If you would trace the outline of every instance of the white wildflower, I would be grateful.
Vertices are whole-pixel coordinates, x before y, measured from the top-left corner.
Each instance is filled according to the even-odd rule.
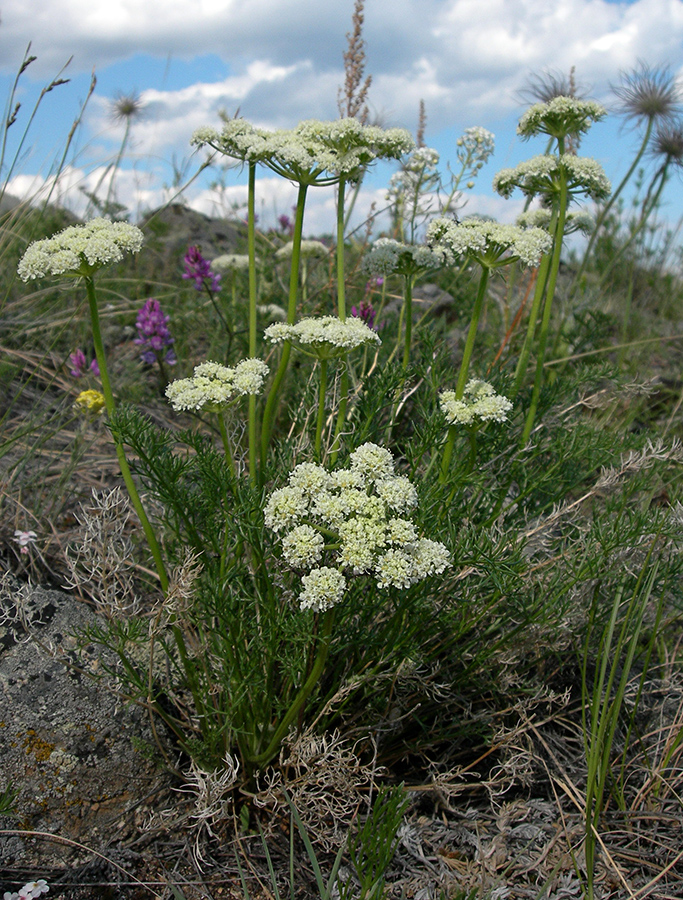
[[[192,377],[173,381],[167,386],[165,394],[176,411],[185,410],[219,412],[231,401],[246,394],[255,394],[261,391],[270,368],[260,359],[247,359],[240,362],[233,368],[209,361],[196,366]]]
[[[303,258],[325,258],[329,256],[330,252],[330,248],[321,241],[313,240],[302,240],[300,243],[300,256]],[[275,255],[277,259],[291,259],[294,245],[293,242],[288,242],[277,250]]]
[[[552,239],[547,232],[539,228],[522,228],[474,218],[459,222],[446,218],[439,218],[430,224],[427,233],[427,241],[434,246],[441,245],[455,257],[469,256],[475,259],[483,266],[496,267],[515,260],[519,260],[526,265],[535,266],[540,262],[541,257],[549,251],[552,245]]]
[[[517,130],[518,134],[526,138],[540,134],[545,134],[562,139],[568,135],[577,135],[588,131],[593,122],[597,122],[607,115],[605,107],[595,101],[567,96],[558,96],[547,102],[540,102],[531,106],[521,118]]]
[[[267,502],[264,511],[264,520],[267,527],[276,532],[289,527],[299,524],[299,520],[305,516],[308,511],[308,502],[304,494],[300,489],[289,486],[274,490]]]
[[[409,276],[428,269],[439,268],[452,262],[452,256],[445,247],[438,246],[433,248],[422,245],[407,244],[388,238],[379,238],[363,261],[363,268],[369,275],[380,276],[387,276],[393,273]]]
[[[142,246],[143,236],[141,229],[123,222],[112,222],[103,218],[96,218],[84,225],[69,226],[51,238],[34,242],[27,249],[18,266],[19,277],[25,281],[49,275],[89,276],[102,266],[121,260],[125,252],[138,253]]]
[[[322,612],[336,605],[342,600],[346,585],[346,580],[342,573],[330,567],[325,566],[311,570],[311,572],[301,578],[304,589],[299,595],[300,609],[311,609],[317,612]]]
[[[452,391],[441,391],[439,398],[440,406],[447,420],[449,425],[472,425],[478,418],[481,422],[494,421],[500,423],[507,421],[508,415],[512,408],[512,402],[504,396],[497,394],[491,385],[479,379],[472,379],[466,385],[461,399],[456,398],[456,393]]]
[[[414,486],[406,476],[396,476],[395,477],[377,482],[376,489],[378,495],[392,511],[399,513],[404,513],[416,507],[418,502],[418,497],[417,492]]]
[[[401,550],[392,548],[380,557],[376,564],[375,570],[377,578],[377,583],[380,588],[395,587],[401,589],[410,587],[413,581],[414,568],[410,554]]]
[[[283,556],[288,563],[295,568],[309,568],[319,562],[322,557],[324,546],[324,537],[309,525],[305,524],[296,527],[287,534],[282,540]]]
[[[221,274],[247,270],[249,265],[249,256],[244,254],[225,254],[215,258],[211,263],[211,267],[214,272]]]
[[[390,451],[371,442],[366,442],[351,453],[351,465],[352,469],[375,481],[381,480],[394,474],[394,465],[392,455]]]
[[[441,574],[444,570],[452,565],[450,554],[447,548],[442,543],[423,538],[417,541],[413,557],[414,571],[414,580],[419,580],[435,574]]]
[[[510,197],[516,188],[520,189],[527,196],[539,195],[549,201],[559,193],[561,184],[561,171],[565,175],[570,198],[583,192],[596,201],[604,200],[611,193],[611,185],[601,165],[595,159],[565,154],[560,157],[549,155],[536,156],[519,164],[515,167],[503,169],[494,177],[493,188],[504,197]]]
[[[358,317],[350,317],[344,320],[331,316],[305,318],[293,325],[282,323],[274,323],[265,330],[264,336],[273,343],[289,340],[295,343],[305,352],[322,359],[327,359],[339,356],[364,345],[381,343],[379,336]]]

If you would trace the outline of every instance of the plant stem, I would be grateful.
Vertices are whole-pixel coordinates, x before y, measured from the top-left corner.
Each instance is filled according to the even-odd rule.
[[[480,279],[477,295],[463,354],[458,380],[456,386],[456,399],[462,399],[468,375],[470,361],[472,354],[477,332],[478,324],[480,318],[484,303],[490,271],[489,266],[482,266],[482,273]]]
[[[337,199],[337,231],[336,235],[337,245],[336,249],[337,285],[338,317],[343,321],[346,317],[345,294],[345,255],[344,232],[345,223],[344,216],[345,180],[342,176],[339,181]]]
[[[412,301],[413,275],[404,275],[404,299],[405,319],[404,350],[402,364],[404,372],[406,371],[409,363],[412,338],[412,323],[413,319],[412,312]]]
[[[132,477],[123,446],[117,437],[113,436],[119,466],[131,501],[141,523],[150,550],[152,554],[163,592],[168,589],[168,579],[162,557],[161,550],[152,526],[146,514]],[[108,415],[111,421],[115,411],[115,403],[110,383],[101,332],[94,280],[93,276],[84,276],[89,305],[96,358],[99,366],[103,394]]]
[[[552,307],[560,264],[568,199],[568,189],[566,172],[560,166],[560,191],[556,225],[554,236],[553,252],[547,282],[547,288],[543,312],[537,357],[535,378],[533,387],[531,403],[527,416],[521,442],[523,447],[527,443],[532,429],[537,409],[544,372],[543,368]]]
[[[537,274],[536,282],[527,330],[515,373],[515,379],[510,398],[514,399],[518,394],[525,376],[540,309],[548,279],[551,258],[552,254],[548,253],[542,259]],[[551,219],[550,231],[555,223]]]
[[[294,324],[296,318],[301,244],[304,212],[307,188],[307,184],[300,182],[298,192],[292,241],[292,255],[291,262],[287,319],[287,324]],[[274,377],[266,402],[263,419],[261,437],[261,466],[264,467],[268,448],[272,434],[279,396],[280,389],[286,373],[291,352],[291,341],[284,341],[279,365]]]
[[[249,321],[249,357],[255,359],[257,350],[257,299],[255,257],[255,186],[256,164],[250,162],[248,181],[248,219],[247,226],[248,248]],[[257,482],[257,434],[256,411],[256,396],[251,394],[248,400],[248,450],[250,483],[255,486]]]
[[[300,710],[310,695],[322,674],[329,650],[332,629],[336,611],[333,607],[324,614],[323,624],[318,653],[310,673],[295,699],[274,733],[266,749],[251,761],[257,768],[265,765],[277,751],[280,743]]]
[[[318,410],[315,439],[315,457],[318,463],[321,459],[322,434],[325,418],[325,397],[327,388],[328,368],[328,359],[320,359],[320,378],[319,387]]]

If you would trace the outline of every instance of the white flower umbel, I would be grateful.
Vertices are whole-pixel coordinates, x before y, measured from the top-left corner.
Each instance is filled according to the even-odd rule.
[[[570,199],[578,194],[586,194],[596,202],[606,199],[611,191],[611,185],[601,165],[595,159],[565,154],[560,157],[552,155],[543,155],[534,157],[521,163],[515,167],[503,169],[494,177],[493,186],[498,193],[507,198],[511,196],[515,189],[519,189],[527,196],[539,195],[549,202],[559,194],[562,174],[566,177],[568,195]]]
[[[207,145],[230,157],[249,163],[260,163],[281,175],[301,183],[322,185],[335,183],[341,178],[352,180],[360,175],[363,169],[378,159],[398,159],[414,147],[414,141],[405,129],[386,129],[364,125],[352,117],[330,121],[308,120],[289,130],[269,131],[255,128],[243,119],[232,119],[225,123],[221,132],[211,128],[202,128],[193,134],[192,143],[196,145]]]
[[[331,252],[329,247],[320,241],[314,240],[302,240],[300,243],[300,254],[303,259],[320,259],[327,258]],[[276,251],[275,257],[280,260],[290,260],[293,253],[293,242],[288,242]]]
[[[388,238],[380,238],[374,244],[371,250],[364,259],[363,268],[366,273],[372,276],[387,276],[395,273],[400,275],[412,276],[424,270],[439,268],[452,262],[452,256],[444,247],[437,247],[431,248],[424,245],[407,244]]]
[[[211,263],[211,267],[215,273],[225,274],[248,270],[249,262],[249,256],[244,254],[225,254],[215,258]]]
[[[346,585],[346,580],[342,573],[330,567],[325,566],[312,570],[309,574],[302,577],[302,584],[304,588],[299,597],[301,609],[311,609],[317,612],[323,612],[338,604],[342,600]]]
[[[565,235],[580,231],[589,235],[595,228],[595,218],[586,209],[579,209],[574,211],[570,211],[566,214],[564,231]],[[529,210],[522,213],[517,217],[516,224],[523,228],[538,227],[547,229],[551,223],[552,211],[548,208],[539,208],[533,210]]]
[[[502,423],[506,421],[513,405],[511,401],[505,397],[496,393],[493,387],[486,382],[478,379],[472,379],[465,386],[462,399],[456,399],[456,391],[444,391],[440,393],[439,401],[441,409],[450,425],[469,425],[491,421]]]
[[[291,341],[308,354],[320,359],[340,358],[350,351],[365,345],[382,343],[379,336],[358,317],[352,317],[342,320],[333,316],[305,318],[293,325],[282,323],[275,323],[267,328],[264,333],[265,338],[273,343]]]
[[[607,109],[597,102],[569,96],[558,96],[547,102],[540,102],[531,106],[521,118],[516,132],[525,139],[542,133],[561,140],[568,135],[577,135],[587,132],[593,123],[602,120],[607,114]]]
[[[446,218],[439,218],[430,224],[427,233],[427,240],[434,249],[440,246],[443,250],[450,253],[453,259],[465,257],[473,258],[485,268],[495,268],[516,260],[530,266],[537,266],[542,256],[549,251],[552,245],[552,239],[547,232],[539,228],[522,228],[474,218],[459,222]]]
[[[309,463],[300,464],[291,472],[287,485],[274,491],[266,503],[264,517],[266,526],[276,532],[284,532],[282,539],[283,557],[294,569],[314,569],[301,579],[305,589],[299,597],[301,607],[324,611],[341,600],[349,575],[374,577],[379,587],[406,588],[430,575],[442,572],[451,565],[449,552],[443,544],[421,538],[409,516],[417,506],[417,492],[408,479],[394,473],[394,460],[389,450],[373,443],[365,443],[351,453],[350,468],[330,473],[320,465]]]
[[[195,367],[193,377],[174,381],[167,386],[166,395],[174,409],[178,411],[184,410],[218,412],[222,411],[231,401],[246,394],[256,394],[260,392],[269,371],[268,367],[261,359],[248,359],[240,362],[233,368],[209,361]]]
[[[102,266],[122,260],[125,252],[138,253],[142,247],[143,235],[140,229],[123,222],[112,222],[103,218],[96,218],[84,225],[69,226],[51,238],[34,242],[27,249],[18,266],[19,277],[25,281],[47,276],[90,276]]]

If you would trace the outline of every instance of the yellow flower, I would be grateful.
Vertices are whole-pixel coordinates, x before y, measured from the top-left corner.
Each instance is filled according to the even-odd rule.
[[[96,390],[90,389],[81,392],[77,397],[74,403],[74,408],[79,411],[96,414],[100,414],[103,410],[105,406],[105,399],[103,394]]]

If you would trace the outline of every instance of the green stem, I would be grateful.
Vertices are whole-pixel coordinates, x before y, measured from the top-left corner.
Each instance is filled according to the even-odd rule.
[[[264,765],[273,757],[290,726],[310,695],[322,674],[329,650],[331,634],[335,616],[335,608],[327,611],[324,616],[323,624],[318,653],[310,673],[287,712],[280,722],[265,750],[251,761],[257,767]]]
[[[253,162],[249,166],[248,191],[248,221],[247,226],[248,248],[249,322],[249,358],[255,358],[257,350],[257,297],[255,255],[255,182],[256,166]],[[256,395],[250,395],[248,402],[248,450],[250,483],[256,486],[257,478],[257,434],[256,411]],[[233,277],[233,292],[235,287]]]
[[[121,473],[131,501],[141,523],[150,550],[152,554],[162,589],[165,593],[169,584],[159,544],[152,526],[146,514],[134,482],[122,443],[114,436],[115,449]],[[101,332],[94,278],[89,275],[84,278],[88,298],[92,327],[94,348],[99,368],[103,394],[108,415],[111,420],[115,411],[115,403],[108,372]]]
[[[486,294],[487,286],[490,270],[487,266],[482,266],[482,272],[474,308],[465,346],[455,393],[458,400],[462,399],[468,375],[470,361],[472,354],[476,336],[479,321],[483,307]]]
[[[345,221],[344,214],[345,186],[346,182],[343,176],[339,180],[337,196],[337,232],[336,236],[337,242],[336,252],[338,316],[342,321],[346,319],[345,294],[345,257],[344,234]]]
[[[404,275],[404,299],[405,319],[404,350],[402,364],[404,372],[406,371],[409,363],[412,337],[412,324],[413,320],[412,307],[412,296],[413,280],[414,276],[410,275]]]
[[[346,413],[348,405],[349,393],[349,371],[348,356],[345,356],[342,362],[343,367],[340,379],[340,400],[334,434],[332,444],[332,452],[330,458],[330,464],[333,468],[336,462],[341,446],[341,436],[346,419]]]
[[[292,242],[292,250],[287,317],[287,324],[294,324],[296,318],[300,257],[304,212],[307,188],[307,184],[303,183],[299,185]],[[284,342],[279,365],[274,377],[265,405],[261,436],[261,467],[265,467],[265,461],[272,434],[279,397],[280,389],[286,373],[291,352],[291,341]]]
[[[547,284],[552,254],[548,253],[542,259],[537,273],[537,277],[527,330],[515,373],[515,379],[510,398],[514,399],[521,388],[526,372],[541,305]],[[555,214],[552,215],[555,221],[551,220],[550,229],[556,224]]]
[[[441,484],[445,483],[451,460],[456,435],[457,427],[456,425],[450,425],[446,442],[444,446],[439,481]]]
[[[560,167],[560,192],[552,258],[548,275],[548,281],[540,333],[535,376],[531,402],[521,441],[523,447],[527,444],[533,425],[537,409],[544,372],[544,361],[552,307],[560,264],[568,199],[568,188],[566,172]]]
[[[328,369],[328,359],[320,359],[320,376],[319,389],[318,410],[315,439],[315,457],[318,463],[321,459],[322,434],[325,418],[325,399],[327,387]]]

